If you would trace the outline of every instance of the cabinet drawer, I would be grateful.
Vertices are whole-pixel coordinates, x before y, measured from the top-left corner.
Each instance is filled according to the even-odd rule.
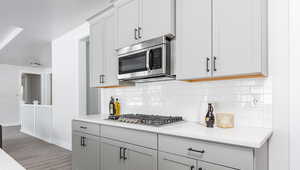
[[[107,126],[101,126],[101,136],[104,137],[117,140],[120,141],[126,142],[128,143],[153,149],[157,149],[157,134],[146,132],[139,131],[135,130],[127,129],[117,127]]]
[[[253,169],[253,150],[249,148],[232,146],[230,145],[221,144],[189,139],[163,135],[159,135],[158,139],[159,147],[159,151],[177,154],[195,159],[213,163],[227,166],[239,169],[248,170]]]
[[[97,136],[100,136],[100,125],[91,123],[88,123],[86,122],[73,120],[72,125],[73,131],[76,131],[89,134]]]

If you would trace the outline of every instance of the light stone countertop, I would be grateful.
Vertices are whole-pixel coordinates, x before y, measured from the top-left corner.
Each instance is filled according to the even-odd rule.
[[[206,141],[233,145],[247,147],[256,149],[262,147],[272,135],[272,129],[260,128],[233,128],[229,129],[213,128],[207,128],[202,125],[198,123],[184,121],[158,127],[143,125],[126,123],[110,120],[106,120],[102,118],[98,115],[92,116],[81,116],[74,119],[76,120],[104,125],[124,128],[142,131],[155,133],[159,134],[168,135]]]
[[[1,148],[0,151],[0,170],[27,170],[23,167],[10,156],[4,151]]]

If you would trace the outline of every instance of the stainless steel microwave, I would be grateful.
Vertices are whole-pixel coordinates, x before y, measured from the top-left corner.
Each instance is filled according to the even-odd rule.
[[[171,45],[170,41],[172,41],[167,37],[163,36],[158,38],[147,41],[128,47],[120,49],[118,51],[119,70],[118,79],[122,81],[131,80],[151,79],[155,78],[162,79],[172,79],[173,77],[171,74],[171,49],[170,45]]]

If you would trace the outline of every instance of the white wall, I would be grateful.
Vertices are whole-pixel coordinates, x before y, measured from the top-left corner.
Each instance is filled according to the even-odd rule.
[[[0,64],[0,83],[1,81],[0,88],[0,124],[4,125],[5,126],[18,125],[20,124],[20,120],[19,105],[21,99],[22,99],[20,87],[21,85],[21,72],[25,72],[38,73],[47,71],[50,69],[39,68],[21,67],[17,66]]]
[[[300,81],[299,77],[300,69],[299,65],[300,63],[300,13],[299,9],[300,7],[300,0],[291,0],[290,7],[290,12],[291,18],[290,29],[291,33],[290,36],[291,40],[291,44],[290,75],[290,130],[290,170],[299,170],[300,168],[299,158],[300,152],[300,122],[299,106],[300,104],[299,98],[300,90]]]
[[[289,170],[289,79],[290,81],[289,74],[289,0],[269,0],[269,56],[270,76],[272,77],[273,97],[273,131],[274,133],[270,141],[269,152],[269,159],[270,163],[269,170]]]
[[[52,58],[53,84],[52,88],[53,92],[53,132],[52,137],[53,143],[65,148],[71,149],[71,121],[73,117],[79,114],[79,40],[89,35],[89,27],[88,23],[86,23],[65,34],[61,37],[57,39],[52,42]]]
[[[16,125],[20,124],[19,105],[19,99],[18,94],[19,96],[19,91],[20,71],[14,66],[4,65],[0,65],[0,83],[1,81],[0,90],[0,124],[4,125],[5,126]]]

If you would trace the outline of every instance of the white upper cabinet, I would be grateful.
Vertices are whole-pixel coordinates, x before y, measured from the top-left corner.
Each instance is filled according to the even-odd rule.
[[[122,0],[124,1],[120,1],[116,7],[116,12],[117,18],[116,16],[117,24],[117,35],[118,47],[123,47],[128,46],[137,42],[138,42],[138,34],[139,16],[139,12],[140,0]]]
[[[103,87],[118,86],[119,82],[117,78],[118,70],[118,61],[117,56],[115,50],[115,15],[112,9],[110,9],[101,14],[90,21],[90,46],[91,50],[90,59],[91,71],[90,75],[91,85],[94,87]]]
[[[117,38],[117,49],[131,45],[139,42],[144,41],[164,35],[175,36],[175,0],[166,0],[162,1],[158,0],[120,0],[115,3],[116,8]]]
[[[102,37],[104,26],[103,28],[104,23],[103,20],[101,20],[93,24],[92,22],[90,25],[90,61],[89,59],[90,67],[90,83],[92,87],[97,87],[101,85],[101,81],[102,77],[101,76],[105,74],[105,68],[102,66],[104,62],[104,57],[103,51],[104,45]]]
[[[267,10],[266,0],[190,0],[188,1],[177,1],[177,25],[176,46],[177,50],[176,57],[176,71],[177,79],[182,80],[198,80],[209,78],[235,77],[246,76],[266,76],[267,74],[267,22],[266,18]]]
[[[175,34],[175,0],[141,0],[141,17],[140,22],[141,36],[143,40],[147,40],[151,39],[156,38],[163,35],[169,35],[174,36]]]
[[[213,75],[216,77],[230,76],[237,75],[247,75],[266,74],[266,38],[263,37],[266,36],[266,21],[265,19],[267,10],[266,1],[262,0],[213,0],[213,7],[213,52],[215,67]]]
[[[115,86],[119,85],[119,81],[117,77],[118,73],[118,61],[117,54],[115,50],[115,16],[112,12],[108,17],[105,18],[104,30],[103,39],[105,43],[103,44],[104,46],[104,61],[105,65],[104,67],[106,70],[106,76],[105,74],[103,78],[104,84],[104,86]]]
[[[211,34],[212,30],[211,23],[211,0],[190,0],[186,1],[182,0],[177,2],[177,20],[176,51],[177,49],[176,58],[176,73],[177,79],[182,80],[189,79],[206,78],[210,78],[212,74],[211,65],[212,48],[211,45]]]

